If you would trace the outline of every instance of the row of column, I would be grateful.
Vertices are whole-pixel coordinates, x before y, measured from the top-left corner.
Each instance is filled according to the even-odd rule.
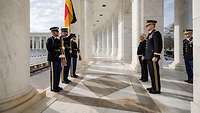
[[[111,57],[116,56],[117,52],[118,38],[118,28],[117,30],[118,26],[117,18],[116,16],[112,18],[111,22],[106,26],[104,26],[96,32],[95,33],[95,44],[97,45],[94,50],[95,56],[102,57]]]
[[[104,57],[116,59],[121,60],[123,56],[123,49],[124,31],[124,15],[123,8],[122,10],[123,5],[120,5],[120,11],[117,13],[113,14],[111,20],[106,22],[106,25],[103,26],[95,32],[96,36],[95,39],[97,45],[95,51],[94,51],[96,56],[99,57]],[[122,2],[124,1],[119,1]]]
[[[123,2],[119,6],[119,10],[117,14],[113,17],[112,21],[107,22],[105,26],[101,28],[103,29],[98,29],[96,33],[96,40],[95,40],[97,45],[95,50],[96,56],[107,57],[115,57],[120,60],[125,60],[123,61],[131,62],[133,67],[136,68],[138,67],[137,53],[137,48],[139,41],[138,37],[142,34],[146,32],[144,26],[146,20],[149,19],[154,19],[158,20],[157,29],[158,30],[163,34],[164,26],[164,16],[163,12],[164,8],[163,7],[164,1],[162,0],[151,0],[151,2],[143,0],[132,0],[132,8],[129,14],[124,12],[129,12],[123,10],[125,6],[123,1],[120,2]],[[169,67],[180,70],[184,70],[185,69],[183,61],[182,42],[184,36],[183,35],[183,30],[187,28],[192,28],[192,1],[184,0],[175,0],[175,9],[174,16],[175,14],[174,35],[174,61],[172,65]],[[130,18],[130,15],[132,15],[132,18]],[[181,8],[182,10],[179,9]],[[130,22],[128,21],[131,20]]]
[[[37,36],[39,37],[31,37],[30,40],[30,49],[34,50],[37,49],[35,50],[42,49],[46,49],[46,42],[48,37],[41,37]]]

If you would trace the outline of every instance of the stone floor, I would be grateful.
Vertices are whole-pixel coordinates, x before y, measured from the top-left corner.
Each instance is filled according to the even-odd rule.
[[[55,98],[48,106],[45,102],[46,108],[40,111],[40,112],[45,113],[190,113],[190,101],[192,101],[192,85],[182,82],[185,78],[185,73],[167,69],[167,68],[161,70],[162,89],[162,93],[154,95],[148,93],[145,88],[150,86],[150,81],[146,83],[142,83],[138,80],[140,75],[132,71],[128,64],[124,64],[116,61],[107,61],[99,60],[97,61],[91,61],[90,64],[79,72],[80,77],[77,79],[72,79],[72,83],[68,85],[61,84],[62,87],[64,87],[64,91],[57,93],[50,92],[48,88],[49,84],[49,71],[45,71],[34,76],[32,76],[30,81],[35,88],[43,90],[47,88],[47,95],[50,98]],[[38,107],[29,108],[38,113],[41,106]],[[44,103],[39,103],[42,105],[44,106]]]

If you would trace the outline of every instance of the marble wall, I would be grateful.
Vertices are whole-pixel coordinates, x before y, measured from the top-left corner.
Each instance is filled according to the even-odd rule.
[[[193,31],[194,29],[193,35],[194,39],[193,44],[194,44],[193,46],[194,62],[193,60],[194,64],[194,83],[193,90],[194,88],[193,95],[193,100],[191,110],[192,113],[199,113],[200,111],[200,69],[199,71],[200,59],[199,60],[200,54],[199,55],[200,45],[199,43],[200,41],[199,35],[200,37],[200,12],[199,14],[200,8],[200,1],[198,0],[193,0]]]
[[[30,76],[29,63],[30,41],[28,37],[29,37],[29,31],[30,33],[29,26],[29,1],[25,0],[16,1],[14,0],[1,0],[0,3],[0,16],[1,14],[0,23],[0,36],[1,34],[0,40],[1,38],[0,45],[0,77],[0,113],[3,108],[2,109],[1,104],[7,101],[14,99],[23,95],[27,94],[31,89],[28,83],[28,80]]]

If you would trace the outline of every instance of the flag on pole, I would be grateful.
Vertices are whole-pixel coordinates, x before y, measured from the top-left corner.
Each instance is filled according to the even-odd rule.
[[[65,7],[64,22],[64,26],[70,28],[70,25],[76,22],[77,21],[73,6],[72,0],[65,0]]]

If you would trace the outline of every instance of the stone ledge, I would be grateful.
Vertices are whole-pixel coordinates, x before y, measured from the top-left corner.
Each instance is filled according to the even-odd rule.
[[[5,113],[20,113],[24,110],[40,100],[46,96],[46,91],[38,91],[33,88],[32,90],[25,95],[22,96],[10,101],[0,104],[0,112]]]
[[[169,69],[174,69],[178,71],[185,71],[185,64],[181,64],[173,62],[173,63],[169,65]]]

